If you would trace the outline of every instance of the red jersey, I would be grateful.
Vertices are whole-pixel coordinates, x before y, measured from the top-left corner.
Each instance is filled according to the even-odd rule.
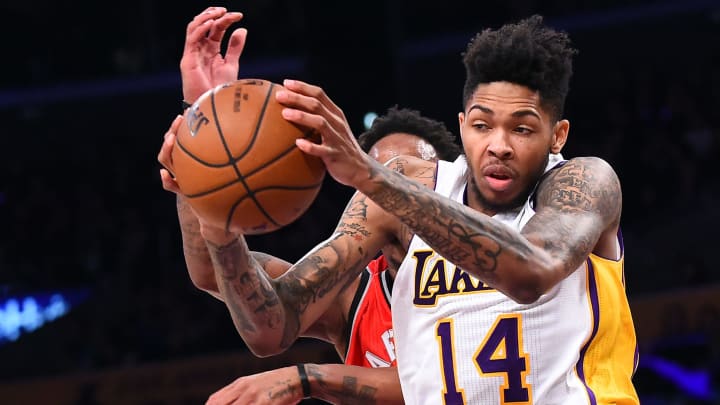
[[[396,360],[394,338],[390,305],[390,297],[393,281],[387,270],[388,266],[384,256],[381,256],[369,263],[362,275],[360,283],[350,308],[348,319],[352,321],[349,331],[348,348],[344,364],[368,367],[379,367],[396,366]]]

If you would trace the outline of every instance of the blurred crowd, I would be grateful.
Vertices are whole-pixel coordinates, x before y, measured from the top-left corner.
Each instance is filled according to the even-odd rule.
[[[121,366],[193,355],[244,349],[223,304],[193,288],[185,269],[173,195],[161,189],[156,158],[164,131],[179,109],[179,91],[155,92],[139,96],[124,96],[0,110],[4,124],[3,157],[0,161],[0,290],[6,296],[71,287],[88,287],[91,297],[66,316],[15,342],[0,345],[0,380],[24,378]],[[628,296],[632,298],[663,291],[720,283],[720,273],[710,258],[718,239],[712,236],[720,221],[716,207],[720,201],[720,179],[711,165],[720,154],[720,128],[716,119],[720,106],[720,49],[708,45],[720,43],[719,24],[684,31],[668,22],[648,26],[642,34],[637,27],[614,27],[612,33],[580,31],[574,38],[580,49],[566,113],[572,125],[566,156],[595,155],[608,159],[620,176],[624,194],[623,231],[625,239]],[[298,222],[274,234],[250,238],[250,247],[293,261],[329,234],[351,191],[327,179],[316,202]],[[405,106],[422,107],[422,113],[447,122],[454,131],[456,106],[427,96],[449,92],[458,100],[461,87],[432,91],[433,84],[424,83],[425,98],[416,101],[406,93],[397,97]],[[706,367],[720,358],[718,342],[707,341]],[[452,62],[447,75],[461,75],[459,51],[443,56]],[[637,388],[654,391],[660,382],[645,374]],[[348,117],[354,122],[362,122],[362,117]]]

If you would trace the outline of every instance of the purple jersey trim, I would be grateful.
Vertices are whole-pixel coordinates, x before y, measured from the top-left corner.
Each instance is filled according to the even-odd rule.
[[[585,386],[591,405],[597,405],[597,401],[594,393],[587,383],[584,372],[584,361],[586,353],[598,332],[600,315],[599,310],[599,303],[594,268],[590,259],[586,259],[587,267],[587,273],[588,287],[592,309],[593,317],[593,325],[592,332],[590,337],[581,350],[579,359],[576,365],[576,369],[579,377]]]

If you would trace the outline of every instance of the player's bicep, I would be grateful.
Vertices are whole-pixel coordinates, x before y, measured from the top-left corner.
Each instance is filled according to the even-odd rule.
[[[553,171],[539,185],[536,195],[536,214],[523,229],[522,233],[531,241],[538,245],[565,265],[563,270],[567,275],[575,269],[593,249],[604,231],[619,222],[622,200],[619,180],[611,167],[603,160],[596,158],[577,158],[569,161],[562,167]]]
[[[302,334],[330,308],[338,295],[346,285],[354,280],[387,241],[386,230],[378,223],[379,208],[362,194],[356,193],[346,208],[332,236],[317,246],[297,262],[291,269],[275,280],[276,286],[286,308],[288,322],[294,325],[287,332],[282,341],[283,347],[287,347],[298,334]]]
[[[385,245],[392,239],[393,230],[392,225],[397,221],[391,216],[364,194],[356,192],[346,207],[336,228],[335,233],[349,237],[355,242],[359,253],[366,254],[371,258]]]

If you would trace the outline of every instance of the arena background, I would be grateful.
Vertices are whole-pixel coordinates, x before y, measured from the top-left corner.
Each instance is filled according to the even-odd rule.
[[[337,362],[332,346],[304,339],[285,355],[264,359],[253,358],[239,339],[223,304],[193,288],[184,266],[173,196],[161,189],[156,158],[165,129],[180,110],[179,62],[187,21],[210,4],[245,12],[241,25],[250,30],[240,75],[280,81],[291,76],[321,85],[344,110],[356,133],[362,132],[365,112],[382,112],[393,104],[415,108],[456,130],[464,74],[460,54],[473,33],[540,12],[549,24],[568,31],[579,51],[565,113],[573,125],[565,156],[596,155],[611,161],[621,178],[624,194],[623,231],[625,236],[627,287],[640,340],[641,364],[634,379],[643,404],[720,404],[720,270],[713,259],[718,247],[720,188],[715,162],[720,151],[718,115],[720,108],[720,2],[691,0],[414,1],[368,0],[362,2],[269,0],[225,2],[134,0],[119,2],[56,2],[31,0],[1,4],[3,45],[0,100],[0,404],[196,404],[236,377],[300,361]],[[296,223],[273,234],[248,238],[251,247],[293,261],[329,234],[351,191],[328,178],[312,208]]]

